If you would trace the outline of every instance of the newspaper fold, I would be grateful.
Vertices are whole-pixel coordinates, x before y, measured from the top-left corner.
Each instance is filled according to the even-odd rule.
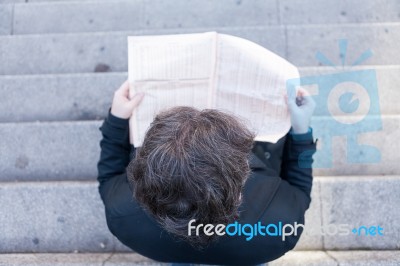
[[[199,109],[214,108],[233,114],[242,119],[250,129],[256,133],[256,140],[274,143],[288,132],[290,125],[289,113],[284,99],[286,92],[286,79],[300,77],[297,68],[282,58],[259,45],[244,39],[214,32],[207,33],[152,36],[129,36],[128,40],[130,97],[139,92],[146,92],[141,104],[134,112],[130,120],[130,141],[136,147],[141,146],[146,132],[154,118],[159,112],[174,106],[191,106]]]

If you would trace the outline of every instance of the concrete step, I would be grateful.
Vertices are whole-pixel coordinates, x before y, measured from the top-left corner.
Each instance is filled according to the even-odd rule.
[[[387,265],[394,266],[400,264],[400,251],[394,251],[372,250],[365,251],[353,250],[351,251],[300,251],[292,251],[287,253],[282,257],[267,264],[273,266],[301,266],[305,265],[312,266],[372,266],[380,265],[382,266]]]
[[[287,59],[298,66],[317,66],[322,65],[315,57],[316,52],[324,53],[334,64],[340,65],[342,61],[338,46],[338,39],[348,39],[348,49],[346,61],[347,65],[351,64],[366,50],[370,49],[374,50],[374,56],[362,63],[368,65],[397,65],[400,61],[400,55],[397,51],[396,43],[400,42],[400,23],[382,24],[326,25],[316,25],[248,27],[207,27],[191,29],[184,28],[178,29],[165,29],[143,30],[124,32],[59,34],[6,36],[0,37],[0,54],[3,62],[8,62],[0,65],[0,75],[37,74],[72,73],[89,73],[97,71],[122,72],[127,71],[127,43],[126,36],[131,35],[144,35],[201,32],[213,30],[246,38],[259,44]]]
[[[13,4],[22,3],[27,4],[45,2],[57,3],[64,2],[69,2],[67,1],[73,2],[80,1],[78,2],[87,1],[92,1],[90,2],[99,1],[116,1],[114,0],[0,0],[0,4]]]
[[[93,180],[97,175],[97,170],[96,165],[100,155],[100,151],[99,142],[101,138],[101,133],[99,129],[102,121],[81,121],[77,122],[49,122],[41,123],[37,122],[29,123],[6,123],[0,124],[0,135],[3,136],[0,140],[0,153],[2,156],[0,163],[0,180],[28,180],[32,181],[45,180]]]
[[[88,253],[84,254],[42,253],[37,254],[4,254],[0,255],[0,266],[29,266],[33,265],[38,266],[120,266],[143,265],[167,265],[169,264],[152,261],[137,254],[117,253]],[[349,265],[354,266],[392,266],[400,264],[400,251],[383,251],[379,250],[361,251],[353,251],[293,251],[289,252],[282,257],[267,264],[273,266],[334,266],[341,265],[345,266]]]
[[[0,93],[3,97],[0,107],[0,122],[52,121],[83,120],[103,119],[111,105],[114,91],[127,79],[127,73],[93,73],[89,74],[72,74],[50,75],[8,76],[0,76]]]
[[[399,23],[380,23],[378,24],[331,25],[301,25],[287,26],[287,49],[286,58],[291,62],[298,66],[307,66],[324,65],[316,59],[316,53],[319,52],[323,54],[335,65],[340,67],[344,57],[346,66],[350,66],[356,62],[364,52],[370,49],[374,53],[372,57],[361,63],[363,65],[393,65],[395,61],[399,62],[398,55],[394,44],[400,42],[400,30]],[[339,51],[338,44],[338,40],[347,40],[348,44],[347,50],[343,54]]]
[[[14,8],[14,34],[41,33],[91,32],[96,31],[120,31],[140,29],[167,28],[225,27],[246,26],[261,26],[278,23],[277,5],[275,1],[234,1],[230,0],[212,1],[197,0],[188,2],[184,0],[180,0],[172,2],[160,0],[152,1],[142,1],[118,0],[112,1],[54,2],[31,4],[16,4]],[[41,16],[37,16],[39,12]]]
[[[0,236],[0,253],[83,252],[124,252],[129,250],[117,241],[108,231],[105,220],[104,209],[98,193],[96,182],[10,182],[0,183],[0,200],[5,215],[0,215]],[[314,183],[312,194],[312,204],[306,214],[306,228],[295,250],[337,250],[360,249],[391,249],[398,250],[400,246],[400,226],[398,222],[400,214],[397,210],[400,203],[400,176],[372,177],[361,176],[345,177],[316,177]],[[361,227],[381,226],[383,235],[365,235],[365,229],[360,229],[360,236],[349,231]],[[349,230],[345,235],[334,235],[335,231],[343,227]]]
[[[342,1],[326,0],[322,1],[304,0],[284,0],[279,2],[280,22],[284,24],[323,24],[346,23],[377,22],[391,22],[400,21],[400,2],[395,0],[370,1],[360,0]]]
[[[12,33],[12,28],[13,20],[12,22],[13,7],[12,5],[0,5],[0,36],[3,35],[7,35]]]
[[[12,11],[6,11],[14,15],[3,18],[10,29],[9,33],[17,34],[58,33],[133,30],[137,29],[186,28],[251,26],[258,26],[288,24],[326,24],[372,22],[400,22],[399,12],[400,8],[399,2],[395,0],[386,0],[378,2],[370,0],[336,1],[320,1],[316,4],[310,0],[282,1],[234,1],[230,0],[210,1],[195,0],[189,2],[182,0],[171,2],[162,0],[152,1],[141,0],[137,1],[122,0],[110,1],[48,1],[38,0],[43,3],[26,4],[23,0],[11,1],[3,0],[2,3],[15,3]],[[27,2],[39,2],[31,0]]]
[[[0,164],[0,181],[28,180],[32,181],[45,180],[92,180],[96,178],[97,174],[96,166],[100,152],[99,143],[101,136],[99,129],[102,121],[79,121],[75,122],[40,122],[18,123],[0,123],[0,153],[2,157]],[[315,117],[313,120],[315,135],[319,140],[321,152],[317,152],[315,166],[318,168],[314,170],[316,175],[393,175],[400,174],[399,155],[400,145],[398,138],[400,131],[400,115],[385,115],[381,117],[373,117],[359,125],[351,125],[346,129],[336,130],[334,120],[330,117]],[[356,152],[354,143],[348,150],[345,137],[348,134],[357,134],[359,144],[375,146],[380,152],[381,160],[373,163],[353,163],[346,158],[346,154],[350,151]],[[332,152],[328,155],[322,152],[328,148],[328,140],[332,140]],[[332,158],[333,164],[329,166],[324,165],[327,158]],[[361,151],[350,158],[360,158],[364,156]],[[383,129],[377,131],[373,127],[382,123]],[[352,131],[357,127],[358,133]]]
[[[2,103],[0,106],[0,122],[50,121],[103,119],[108,109],[111,104],[113,93],[127,77],[127,73],[123,72],[117,73],[60,74],[56,75],[1,76],[0,77],[0,93],[2,95]],[[400,82],[400,66],[373,66],[369,67],[355,67],[350,70],[354,72],[366,69],[374,69],[376,73],[379,95],[380,110],[381,114],[400,114],[400,106],[397,101],[400,97],[400,90],[394,89]],[[311,68],[300,68],[300,72],[303,77],[328,75],[332,70],[327,67],[313,67]],[[322,113],[315,112],[316,117]],[[360,99],[361,103],[368,99]]]
[[[0,52],[1,58],[8,64],[0,64],[0,75],[35,74],[76,73],[113,72],[127,72],[127,36],[134,35],[170,34],[179,33],[202,32],[213,30],[234,35],[243,37],[251,40],[264,46],[278,54],[284,56],[285,52],[285,39],[284,28],[280,27],[252,27],[248,28],[210,28],[192,29],[158,30],[119,32],[82,33],[70,34],[35,35],[0,36]]]
[[[108,231],[105,221],[104,208],[100,200],[95,182],[24,182],[20,183],[1,183],[0,197],[7,215],[0,217],[1,225],[0,253],[27,252],[95,252],[128,251],[128,249],[119,243]],[[319,177],[315,178],[312,196],[313,201],[309,210],[306,215],[306,229],[298,245],[295,250],[317,250],[326,249],[330,250],[365,249],[399,249],[400,228],[397,222],[400,214],[396,209],[400,202],[400,198],[397,192],[400,188],[400,177],[396,176],[386,177]],[[365,235],[363,230],[360,236],[350,232],[346,235],[333,235],[335,229],[344,224],[351,230],[363,226],[379,226],[383,228],[384,236],[377,236]]]

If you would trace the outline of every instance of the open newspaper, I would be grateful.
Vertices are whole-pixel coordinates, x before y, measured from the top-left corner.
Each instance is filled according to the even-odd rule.
[[[145,96],[141,104],[134,112],[130,120],[130,140],[136,147],[141,146],[146,132],[154,118],[159,112],[174,106],[189,106],[201,109],[218,109],[240,117],[256,135],[256,140],[274,143],[288,132],[290,125],[289,115],[284,97],[286,90],[286,79],[300,77],[297,68],[282,58],[259,45],[244,39],[214,32],[207,33],[153,36],[128,36],[130,97],[139,92],[144,92]]]

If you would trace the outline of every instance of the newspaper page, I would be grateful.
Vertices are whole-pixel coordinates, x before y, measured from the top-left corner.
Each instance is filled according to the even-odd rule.
[[[241,38],[214,32],[205,33],[151,36],[128,36],[128,77],[130,85],[130,97],[139,92],[144,92],[145,96],[142,102],[132,115],[130,122],[130,142],[136,147],[141,146],[146,132],[154,118],[159,112],[175,106],[189,106],[201,109],[218,109],[236,116],[246,123],[250,130],[256,132],[256,140],[274,143],[286,134],[290,128],[290,122],[288,110],[284,98],[286,91],[286,79],[300,77],[297,68],[282,58],[259,45]]]

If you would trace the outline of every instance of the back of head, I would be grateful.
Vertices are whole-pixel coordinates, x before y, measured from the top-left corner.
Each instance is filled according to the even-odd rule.
[[[209,109],[200,111],[190,107],[175,107],[157,115],[146,134],[142,147],[138,148],[135,159],[131,161],[127,169],[128,179],[132,186],[135,198],[140,203],[151,213],[164,229],[194,245],[201,246],[210,242],[213,238],[204,234],[188,236],[188,224],[190,220],[195,219],[197,224],[209,224],[229,223],[238,217],[238,208],[240,204],[240,194],[250,171],[248,159],[253,143],[254,135],[235,117],[220,111]]]

